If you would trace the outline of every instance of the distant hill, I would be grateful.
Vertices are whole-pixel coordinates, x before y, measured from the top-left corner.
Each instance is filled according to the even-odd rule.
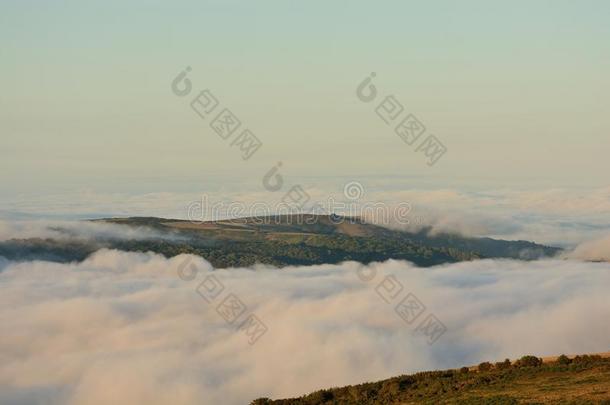
[[[280,266],[334,263],[350,260],[366,263],[391,259],[408,260],[420,266],[428,266],[484,258],[507,258],[528,260],[557,255],[560,249],[524,241],[507,241],[488,238],[471,238],[453,234],[430,235],[427,229],[414,233],[398,231],[363,222],[356,218],[315,215],[286,215],[193,223],[189,221],[149,217],[113,218],[94,221],[153,230],[158,237],[130,240],[106,238],[88,242],[45,239],[10,240],[0,243],[0,255],[16,261],[34,257],[47,260],[66,261],[81,260],[102,247],[128,251],[155,252],[170,257],[183,253],[197,254],[207,259],[217,268],[248,266],[258,263]]]
[[[319,391],[297,398],[273,400],[268,398],[260,398],[252,401],[251,405],[346,405],[451,404],[605,404],[610,404],[610,359],[607,353],[600,355],[561,356],[553,358],[542,359],[532,356],[525,356],[516,361],[507,360],[493,364],[488,362],[482,363],[478,366],[450,370],[422,372],[411,375],[404,375],[380,381],[338,388],[332,388]]]

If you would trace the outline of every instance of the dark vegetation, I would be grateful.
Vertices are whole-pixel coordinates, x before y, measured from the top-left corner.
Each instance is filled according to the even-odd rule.
[[[390,259],[407,260],[421,266],[427,266],[483,258],[505,258],[532,259],[556,254],[559,249],[522,241],[505,241],[486,238],[470,238],[449,234],[430,236],[427,230],[411,233],[396,231],[350,219],[338,222],[336,218],[325,216],[281,216],[283,217],[251,218],[195,224],[186,221],[146,217],[100,220],[106,222],[157,231],[163,237],[131,240],[119,239],[97,239],[93,241],[85,241],[69,238],[60,240],[42,239],[12,240],[0,243],[0,255],[13,260],[37,259],[59,261],[79,261],[100,248],[107,248],[143,252],[151,251],[170,257],[185,253],[197,254],[205,258],[218,268],[249,266],[258,263],[280,266],[334,263],[350,260],[366,263]]]
[[[29,239],[12,239],[4,242],[0,242],[0,255],[10,260],[21,261],[33,259],[57,262],[78,261],[82,261],[99,247],[93,243],[76,241],[69,241],[50,239],[33,238]]]
[[[260,398],[252,401],[251,405],[311,405],[334,404],[338,405],[397,404],[539,404],[543,403],[582,404],[610,404],[610,358],[593,355],[577,356],[571,359],[564,355],[552,361],[545,362],[534,356],[525,356],[512,363],[508,359],[494,364],[487,362],[482,363],[477,367],[464,367],[456,370],[432,371],[400,376],[381,381],[318,391],[298,398],[274,400],[267,398]]]

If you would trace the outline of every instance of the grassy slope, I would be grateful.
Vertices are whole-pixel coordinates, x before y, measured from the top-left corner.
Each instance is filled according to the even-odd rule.
[[[497,364],[489,370],[479,372],[479,367],[465,367],[459,370],[434,371],[396,377],[381,381],[319,391],[299,398],[273,400],[261,398],[253,401],[251,405],[299,405],[334,404],[471,404],[610,404],[610,358],[606,355],[579,356],[561,361],[554,359],[546,359],[538,365],[527,365],[519,361],[503,367]]]

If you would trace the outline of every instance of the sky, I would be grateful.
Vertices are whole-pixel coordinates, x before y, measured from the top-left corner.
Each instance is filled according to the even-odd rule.
[[[260,190],[261,177],[279,161],[284,175],[313,187],[331,178],[398,178],[402,184],[429,184],[436,187],[591,188],[607,186],[610,119],[605,107],[610,104],[610,24],[610,4],[604,1],[424,2],[398,1],[369,2],[355,1],[220,1],[159,2],[3,1],[0,5],[0,126],[0,201],[84,190],[105,193],[137,192],[142,193],[209,191],[231,185]],[[188,106],[193,96],[207,88],[264,143],[249,160],[243,160],[238,150],[220,137]],[[402,141],[374,112],[382,97],[392,95],[447,147],[447,151],[435,165],[428,166],[424,155]],[[379,96],[372,104],[357,99],[356,88],[372,71]],[[187,98],[172,93],[171,82],[188,65],[193,91]]]

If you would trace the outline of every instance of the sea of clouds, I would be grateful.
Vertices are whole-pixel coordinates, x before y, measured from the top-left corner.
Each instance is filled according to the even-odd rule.
[[[503,260],[482,260],[421,269],[403,261],[389,261],[366,266],[356,263],[278,269],[270,267],[216,270],[201,257],[183,255],[170,259],[154,254],[100,250],[81,263],[63,264],[38,261],[17,263],[0,259],[0,403],[15,404],[244,404],[255,398],[297,396],[317,389],[364,382],[421,370],[456,367],[530,354],[543,355],[609,351],[610,309],[607,288],[610,283],[610,264],[569,260],[545,260],[530,262]],[[247,335],[230,324],[216,311],[217,302],[207,302],[195,289],[211,274],[226,287],[223,294],[234,293],[266,326],[268,330],[252,346]],[[385,302],[377,286],[392,275],[403,288],[396,300],[412,292],[427,308],[421,317],[409,324],[394,312],[395,301]],[[447,328],[433,345],[416,327],[427,314],[434,314]],[[199,269],[193,279],[178,276],[186,261]]]
[[[54,220],[6,220],[0,219],[0,242],[16,239],[29,239],[33,238],[52,239],[63,241],[95,241],[108,239],[117,240],[145,240],[154,239],[183,240],[187,238],[169,230],[162,232],[143,226],[128,226],[111,223],[92,221]]]
[[[582,242],[601,238],[610,234],[610,187],[574,189],[548,188],[522,189],[491,188],[470,190],[419,185],[413,182],[399,182],[394,185],[394,179],[367,178],[361,179],[345,179],[346,184],[355,180],[362,187],[357,199],[349,199],[344,194],[344,184],[334,181],[328,184],[316,179],[304,179],[303,186],[310,198],[303,208],[308,213],[318,205],[327,208],[329,199],[351,206],[360,207],[367,204],[385,203],[391,213],[398,204],[409,204],[409,216],[397,222],[383,218],[372,218],[372,222],[385,226],[413,231],[426,227],[433,232],[455,232],[468,236],[484,236],[512,240],[522,239],[562,247],[573,247]],[[265,191],[259,183],[255,186],[242,184],[238,187],[186,192],[126,193],[105,193],[88,190],[56,195],[39,195],[25,196],[18,194],[0,195],[0,218],[11,220],[66,220],[120,216],[152,216],[182,219],[189,219],[189,208],[205,199],[212,206],[222,203],[227,211],[231,204],[243,205],[246,209],[241,212],[211,212],[202,207],[200,214],[190,219],[213,220],[227,217],[261,215],[250,208],[264,204],[272,209],[282,202],[284,194]]]

